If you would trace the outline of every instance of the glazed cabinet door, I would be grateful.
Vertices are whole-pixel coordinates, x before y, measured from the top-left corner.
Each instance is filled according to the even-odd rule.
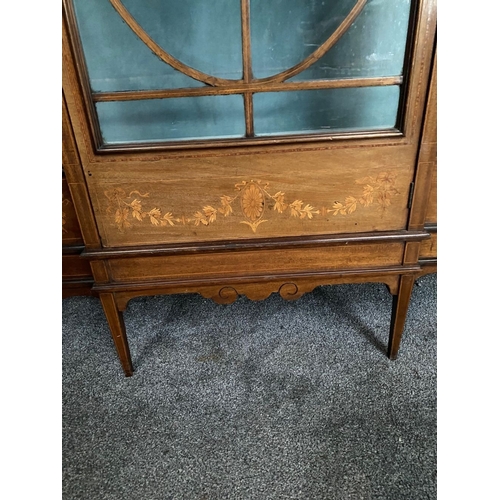
[[[257,239],[319,237],[326,235],[398,232],[423,228],[425,213],[409,207],[416,177],[416,161],[435,34],[436,11],[435,0],[239,0],[166,0],[63,0],[63,89],[102,246],[109,248]]]

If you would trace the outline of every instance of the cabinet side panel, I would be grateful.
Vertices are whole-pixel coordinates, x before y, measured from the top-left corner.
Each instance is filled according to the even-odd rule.
[[[436,161],[437,155],[437,58],[435,55],[427,102],[425,120],[418,154],[416,178],[416,186],[413,207],[410,216],[409,229],[422,229],[425,222],[429,221],[430,217],[436,216],[435,199],[430,197],[436,195],[436,191],[432,192],[437,186],[437,179],[436,172],[437,165]]]
[[[432,169],[431,187],[425,220],[426,223],[433,224],[437,224],[437,162],[433,162]]]
[[[100,240],[93,214],[91,204],[82,170],[80,159],[74,137],[64,95],[62,96],[62,130],[63,134],[62,147],[62,159],[63,167],[67,180],[67,186],[78,222],[83,240],[89,248],[100,248]]]
[[[71,196],[66,178],[62,177],[62,242],[63,246],[74,245],[83,245],[83,239],[76,214],[75,208]]]
[[[431,184],[425,219],[425,223],[437,224],[437,55],[435,55],[432,76],[426,113],[424,129],[421,148],[419,155],[419,162],[431,162]]]

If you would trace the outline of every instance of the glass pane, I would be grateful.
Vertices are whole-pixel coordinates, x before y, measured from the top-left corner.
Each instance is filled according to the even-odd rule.
[[[342,22],[355,4],[357,0],[313,0],[306,2],[299,0],[252,0],[251,5],[252,56],[254,77],[258,78],[267,77],[285,70],[302,61],[321,45],[335,30]],[[402,70],[411,0],[368,0],[359,17],[333,48],[309,69],[291,79],[290,81],[325,78],[340,78],[400,75]]]
[[[102,102],[96,103],[96,107],[103,137],[105,144],[148,142],[197,139],[213,139],[242,137],[245,133],[245,125],[243,99],[239,94],[228,96],[214,96],[114,102]]]
[[[147,0],[124,0],[123,4],[155,42],[171,55],[195,69],[220,78],[242,79],[242,51],[240,2],[236,0]]]
[[[144,1],[128,0],[122,3],[158,45],[182,62],[196,69],[221,78],[238,79],[242,77],[241,46],[241,27],[239,2],[214,1],[209,3],[198,0],[169,1],[155,0]],[[105,91],[142,90],[166,88],[198,87],[204,84],[184,75],[159,59],[132,31],[124,22],[108,0],[73,0],[92,90],[96,92]]]
[[[260,136],[269,135],[294,134],[323,133],[342,131],[384,129],[394,128],[395,124],[399,101],[399,87],[395,86],[381,87],[347,88],[320,90],[260,93],[254,95],[254,121],[255,133]]]
[[[318,61],[305,71],[294,77],[289,81],[319,79],[397,76],[402,74],[405,52],[410,10],[410,0],[373,0],[368,2],[359,16],[345,35]]]

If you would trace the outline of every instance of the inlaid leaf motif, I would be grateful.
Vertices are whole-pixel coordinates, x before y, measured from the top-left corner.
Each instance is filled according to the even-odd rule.
[[[153,208],[153,209],[149,211],[147,215],[150,217],[150,220],[153,225],[158,226],[161,224],[161,210],[157,208]]]
[[[294,202],[290,204],[291,215],[294,217],[300,217],[301,213],[302,205],[303,204],[302,200],[295,200]]]
[[[348,196],[345,201],[345,208],[346,214],[350,214],[354,212],[356,210],[357,204],[357,199],[352,196]]]
[[[381,172],[377,177],[377,183],[383,185],[392,185],[395,183],[396,175],[392,172]]]
[[[355,180],[355,183],[358,184],[374,184],[376,183],[376,179],[372,178],[374,177],[368,176],[370,177],[366,177]]]
[[[334,216],[339,214],[344,208],[343,204],[337,201],[333,203],[333,209],[332,211]]]
[[[395,195],[399,194],[399,191],[393,186],[389,186],[383,189],[384,193],[385,192],[391,197],[395,196]]]
[[[275,202],[273,209],[277,211],[279,212],[277,213],[282,213],[286,210],[287,206],[284,200],[286,195],[282,192],[280,191],[275,194],[272,198]]]
[[[123,207],[116,210],[115,215],[115,221],[121,231],[128,228],[132,226],[131,225],[128,219],[129,214],[129,210],[127,207]]]
[[[174,220],[175,220],[172,214],[172,212],[168,212],[163,216],[162,225],[164,225],[169,224],[170,226],[174,226]]]
[[[377,198],[377,202],[384,208],[385,208],[391,205],[391,196],[389,192],[385,191],[380,191],[378,194]]]
[[[199,211],[197,211],[194,215],[194,222],[195,226],[199,226],[201,224],[200,223],[206,226],[209,224],[209,223],[205,215]]]
[[[132,209],[132,217],[136,218],[137,220],[142,221],[142,207],[141,202],[140,200],[134,199],[130,205]]]
[[[363,190],[363,194],[359,201],[361,205],[366,207],[371,205],[373,202],[373,196],[374,188],[370,185],[365,185]]]
[[[208,223],[212,223],[215,222],[217,215],[217,209],[211,206],[205,206],[204,208],[203,206],[203,211],[208,221]]]
[[[319,210],[315,210],[315,208],[308,204],[302,209],[302,211],[300,217],[303,218],[313,219],[313,214],[319,214]]]

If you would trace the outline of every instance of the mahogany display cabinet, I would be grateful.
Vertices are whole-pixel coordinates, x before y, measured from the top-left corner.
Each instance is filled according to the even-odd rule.
[[[294,299],[322,284],[384,282],[393,296],[392,322],[388,336],[388,357],[397,357],[414,280],[436,266],[431,242],[436,228],[431,203],[435,174],[432,117],[425,121],[431,93],[436,34],[436,4],[434,0],[212,0],[149,0],[63,0],[63,165],[85,248],[79,258],[90,265],[93,280],[92,293],[99,295],[125,375],[134,373],[122,314],[131,298],[146,295],[196,293],[226,305],[242,295],[257,301],[277,292],[285,299]]]

